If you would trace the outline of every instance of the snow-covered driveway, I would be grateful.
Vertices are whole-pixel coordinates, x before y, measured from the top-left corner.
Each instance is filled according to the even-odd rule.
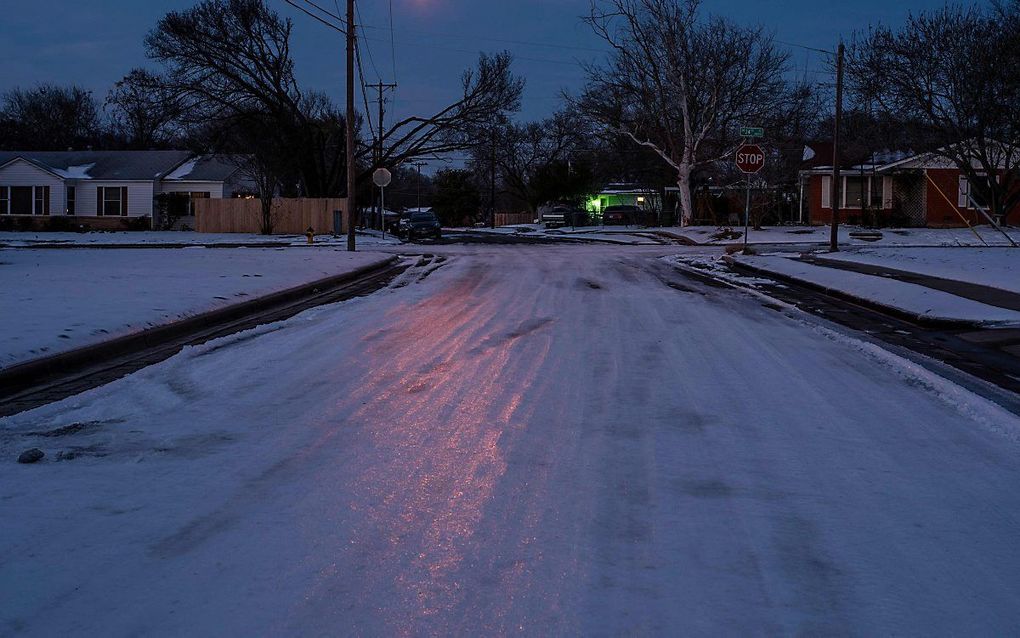
[[[783,315],[750,296],[685,280],[654,257],[671,249],[572,246],[458,248],[429,276],[417,270],[375,296],[311,310],[286,322],[202,346],[78,398],[0,421],[0,631],[44,635],[263,635],[717,634],[1008,635],[1020,632],[1020,451],[1016,418],[877,349]],[[43,463],[22,467],[11,459],[30,445],[48,451]],[[25,435],[82,423],[64,436]],[[76,449],[78,458],[56,462],[57,452]]]

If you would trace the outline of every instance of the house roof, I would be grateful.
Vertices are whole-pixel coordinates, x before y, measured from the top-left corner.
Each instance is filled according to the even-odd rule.
[[[203,155],[188,159],[164,177],[164,181],[224,182],[239,172],[244,157],[236,155]]]
[[[0,165],[4,165],[15,159],[21,158],[41,168],[66,179],[119,180],[149,180],[160,179],[165,175],[173,171],[192,157],[192,153],[185,151],[67,151],[45,152],[23,151],[0,151]]]

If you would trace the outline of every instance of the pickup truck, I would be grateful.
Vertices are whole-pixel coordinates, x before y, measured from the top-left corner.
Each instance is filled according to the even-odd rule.
[[[554,206],[541,214],[540,221],[546,228],[558,228],[569,225],[585,225],[586,214],[568,206]]]

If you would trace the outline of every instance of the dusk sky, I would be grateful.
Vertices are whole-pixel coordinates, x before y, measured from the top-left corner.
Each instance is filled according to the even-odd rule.
[[[576,90],[584,84],[578,61],[596,59],[602,46],[580,19],[589,6],[588,0],[393,0],[395,28],[396,103],[390,107],[394,115],[430,111],[449,101],[455,93],[461,72],[473,63],[479,51],[511,50],[517,56],[516,72],[528,80],[521,117],[538,119],[556,109],[561,89]],[[4,19],[0,26],[0,90],[40,83],[80,83],[102,99],[111,85],[133,67],[148,64],[143,52],[143,37],[161,15],[170,10],[188,8],[194,0],[98,0],[87,2],[60,0],[43,3],[32,0],[4,0]],[[841,36],[875,22],[900,23],[909,12],[940,6],[940,0],[860,0],[850,3],[827,0],[706,0],[705,9],[773,30],[780,41],[831,49]],[[295,22],[295,58],[302,85],[326,91],[339,100],[342,86],[342,37],[278,0],[270,0],[272,5]],[[394,61],[391,53],[387,0],[363,0],[360,5],[368,36],[367,43],[379,75],[365,55],[366,81],[394,81]],[[817,71],[824,67],[820,55],[791,47],[795,67]],[[321,4],[333,10],[334,0],[320,0]]]

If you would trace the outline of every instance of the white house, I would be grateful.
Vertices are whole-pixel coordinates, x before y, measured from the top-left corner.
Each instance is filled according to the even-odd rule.
[[[237,164],[228,157],[195,155],[186,151],[88,151],[42,152],[0,151],[0,216],[22,217],[27,227],[45,226],[45,217],[72,216],[77,224],[83,223],[94,228],[124,228],[129,220],[140,226],[158,224],[161,211],[160,202],[179,208],[171,212],[175,218],[193,214],[194,199],[231,197],[248,186]],[[161,194],[187,193],[187,197],[160,197]]]

